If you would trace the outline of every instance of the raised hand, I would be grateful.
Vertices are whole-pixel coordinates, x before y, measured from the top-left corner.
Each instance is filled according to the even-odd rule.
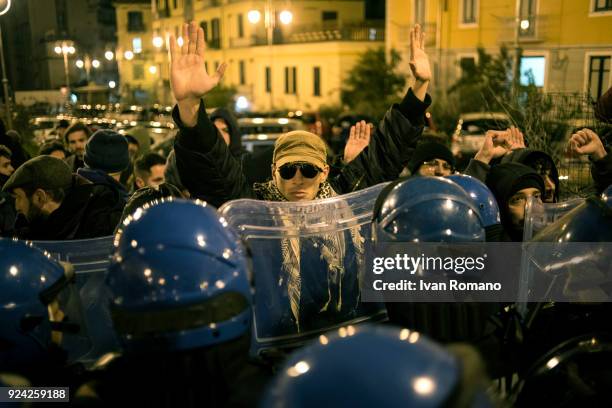
[[[518,149],[525,148],[524,137],[523,133],[519,129],[515,127],[511,127],[506,130],[506,135],[507,139],[506,140],[507,146],[510,151]]]
[[[369,144],[371,135],[371,125],[362,120],[351,127],[348,141],[345,146],[343,159],[345,163],[348,163],[355,159]]]
[[[410,30],[410,59],[409,63],[412,73],[417,81],[426,82],[430,80],[432,75],[428,56],[425,51],[425,35],[418,23]]]
[[[595,160],[599,160],[605,157],[607,153],[598,135],[590,129],[586,128],[578,131],[571,136],[569,142],[569,148],[571,152],[581,155],[590,155]]]
[[[506,154],[510,151],[510,145],[507,139],[507,131],[498,131],[490,130],[486,132],[483,145],[475,156],[474,159],[478,160],[488,165],[492,159],[500,157]]]
[[[217,85],[225,72],[226,64],[221,64],[212,76],[207,73],[204,61],[204,51],[205,47],[204,34],[202,28],[197,26],[195,22],[183,25],[183,34],[184,42],[182,47],[178,46],[176,39],[171,35],[170,40],[171,68],[171,81],[173,93],[178,102],[187,99],[194,99],[198,100]]]
[[[431,69],[428,56],[425,51],[425,35],[422,31],[421,26],[417,24],[410,30],[410,59],[409,63],[412,73],[415,78],[415,83],[413,87],[413,91],[416,97],[422,101],[424,101],[426,96],[428,84],[432,76]]]

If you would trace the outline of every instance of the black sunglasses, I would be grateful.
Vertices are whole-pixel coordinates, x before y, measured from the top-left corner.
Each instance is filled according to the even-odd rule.
[[[286,180],[290,180],[295,176],[298,168],[303,177],[308,178],[314,178],[322,170],[315,166],[311,164],[307,163],[287,163],[279,168],[279,172],[282,178]]]

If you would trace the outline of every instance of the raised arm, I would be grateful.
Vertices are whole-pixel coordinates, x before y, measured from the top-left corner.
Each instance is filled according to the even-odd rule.
[[[177,104],[172,115],[179,129],[174,146],[178,171],[182,181],[193,197],[205,200],[216,206],[231,199],[249,197],[252,193],[242,169],[242,163],[233,156],[206,113],[204,102],[205,95],[218,85],[227,67],[222,63],[213,75],[209,75],[204,64],[204,52],[205,46],[203,30],[193,23],[184,25],[183,30],[184,45],[179,47],[174,37],[170,37],[171,69],[171,85]]]

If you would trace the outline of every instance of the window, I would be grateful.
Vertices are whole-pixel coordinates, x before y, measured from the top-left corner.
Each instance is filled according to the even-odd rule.
[[[207,41],[208,41],[208,24],[206,21],[202,21],[201,23],[200,21],[200,26],[203,30],[204,36],[204,40]]]
[[[297,67],[285,67],[285,94],[297,94]]]
[[[595,99],[599,98],[606,90],[610,81],[610,74],[611,56],[591,56],[589,63],[589,75],[588,90],[591,97]]]
[[[265,85],[266,93],[271,93],[272,89],[271,76],[271,69],[268,65],[266,68],[265,66]]]
[[[519,35],[522,37],[531,37],[535,35],[536,18],[536,14],[537,0],[522,0],[521,5],[519,20]]]
[[[477,0],[462,0],[462,13],[461,24],[477,24]]]
[[[219,49],[220,47],[221,42],[220,35],[220,22],[218,18],[215,18],[211,20],[211,39],[208,45],[209,45],[210,48]]]
[[[133,79],[136,80],[140,80],[144,79],[144,65],[135,63],[134,65],[133,63]]]
[[[173,8],[176,9],[178,8],[178,0],[173,0]]]
[[[137,54],[142,52],[142,41],[140,37],[134,37],[132,41],[132,46],[133,52]]]
[[[243,16],[243,14],[237,14],[237,24],[238,34],[238,38],[243,38],[244,36]]]
[[[426,0],[414,0],[414,17],[415,23],[423,24],[425,23],[426,13]]]
[[[321,73],[320,67],[314,67],[313,76],[313,95],[316,96],[321,96],[320,71]]]
[[[322,11],[322,20],[323,22],[330,21],[336,21],[338,18],[338,12],[336,11]]]
[[[612,0],[594,0],[594,12],[597,12],[612,11]]]
[[[142,12],[138,11],[129,11],[127,17],[128,15],[128,32],[141,32],[145,31],[143,20],[143,16]]]
[[[245,62],[242,60],[240,60],[239,63],[239,81],[240,85],[245,85],[246,81],[245,76]]]
[[[521,76],[520,77],[520,81],[521,85],[528,85],[532,84],[538,87],[543,87],[545,82],[546,62],[546,58],[543,56],[529,56],[521,58],[520,69]]]

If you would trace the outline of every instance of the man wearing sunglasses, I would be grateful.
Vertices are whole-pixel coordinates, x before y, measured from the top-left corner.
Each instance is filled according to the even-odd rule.
[[[426,94],[431,75],[428,57],[424,50],[424,36],[418,24],[411,32],[411,55],[410,66],[416,81],[401,102],[392,106],[376,128],[369,143],[357,157],[328,179],[329,169],[325,145],[319,136],[306,132],[290,132],[277,140],[273,157],[271,181],[263,183],[253,183],[249,181],[252,170],[243,159],[233,156],[219,131],[206,113],[204,96],[218,84],[227,68],[222,63],[214,74],[209,75],[204,64],[205,44],[203,31],[194,23],[183,25],[183,36],[184,42],[180,48],[174,36],[170,40],[172,90],[178,103],[172,115],[180,131],[174,145],[177,167],[181,180],[193,198],[202,199],[217,207],[232,199],[247,198],[281,201],[302,201],[342,194],[365,188],[379,183],[396,179],[402,171],[422,133],[425,111],[431,103],[431,98]]]

